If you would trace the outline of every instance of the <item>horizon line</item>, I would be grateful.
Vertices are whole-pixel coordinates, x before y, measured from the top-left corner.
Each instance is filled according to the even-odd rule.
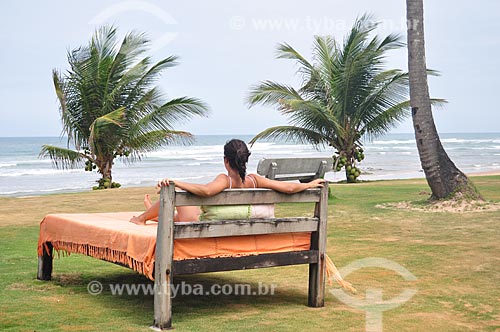
[[[48,136],[42,135],[44,136],[0,136],[0,138],[67,138],[67,136]],[[199,136],[254,136],[257,134],[238,134],[234,133],[232,134],[193,134],[194,137]],[[500,134],[500,132],[438,132],[438,134]],[[378,136],[381,137],[385,135],[410,134],[414,134],[414,132],[399,132],[397,133],[388,133]]]

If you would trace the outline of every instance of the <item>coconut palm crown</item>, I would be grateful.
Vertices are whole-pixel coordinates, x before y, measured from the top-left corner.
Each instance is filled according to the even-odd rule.
[[[334,157],[334,170],[339,171],[344,165],[348,182],[355,182],[360,172],[356,165],[356,161],[360,162],[364,157],[361,140],[364,136],[369,139],[385,133],[409,115],[408,74],[396,69],[385,70],[384,65],[387,51],[400,48],[404,46],[399,35],[391,34],[382,39],[377,36],[369,37],[378,24],[373,23],[370,16],[365,15],[357,19],[341,46],[331,36],[315,37],[313,47],[313,64],[288,44],[280,44],[277,51],[277,57],[296,61],[299,66],[298,72],[302,78],[302,85],[298,90],[290,86],[270,81],[264,81],[252,87],[247,101],[250,107],[259,104],[270,105],[275,107],[288,118],[289,125],[271,127],[257,134],[251,141],[251,144],[261,139],[280,139],[293,140],[318,146],[332,146],[338,155]]]
[[[144,34],[133,32],[126,34],[122,41],[118,42],[116,28],[105,26],[96,30],[88,45],[70,51],[67,56],[70,67],[64,74],[53,69],[53,81],[59,102],[64,134],[68,136],[68,148],[44,145],[40,153],[40,157],[50,157],[57,168],[72,168],[84,166],[87,171],[97,170],[103,177],[98,181],[100,189],[115,186],[112,181],[112,167],[115,158],[122,157],[126,161],[139,160],[143,154],[173,142],[189,143],[193,136],[188,132],[175,130],[173,126],[180,121],[208,114],[208,107],[196,98],[181,97],[165,101],[161,91],[154,84],[163,70],[176,65],[176,56],[170,56],[154,64],[149,56],[145,56],[149,42]]]

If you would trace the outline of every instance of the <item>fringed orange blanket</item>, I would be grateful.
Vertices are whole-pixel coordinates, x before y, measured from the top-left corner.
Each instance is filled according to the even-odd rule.
[[[144,227],[129,222],[130,218],[139,212],[123,212],[119,213],[63,214],[49,214],[41,221],[37,255],[42,256],[44,246],[48,242],[52,243],[53,247],[57,252],[78,253],[127,266],[153,280],[153,273],[156,239],[157,222],[148,222]],[[253,255],[258,254],[306,250],[310,249],[310,233],[288,233],[264,235],[192,239],[179,239],[174,241],[174,260]]]

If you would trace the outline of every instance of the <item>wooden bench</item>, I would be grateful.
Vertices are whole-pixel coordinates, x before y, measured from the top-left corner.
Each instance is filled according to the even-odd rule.
[[[259,268],[300,264],[309,264],[309,277],[308,306],[313,307],[324,307],[325,281],[325,261],[328,207],[328,182],[322,189],[312,189],[289,195],[266,189],[234,189],[226,190],[213,197],[203,198],[184,191],[176,191],[173,184],[160,190],[160,208],[156,242],[156,251],[154,277],[154,323],[152,328],[161,330],[172,328],[172,284],[174,275]],[[311,232],[311,242],[309,250],[274,253],[234,257],[192,259],[173,261],[174,239],[237,236],[282,233],[292,233]],[[296,203],[299,202],[315,202],[315,207],[313,217],[297,217],[189,222],[173,223],[175,206],[208,205],[268,204],[283,203]],[[45,251],[38,259],[38,279],[51,280],[53,251],[49,243],[49,251]],[[291,179],[289,171],[287,179]]]
[[[302,182],[308,182],[318,178],[324,178],[325,173],[332,170],[333,160],[332,158],[275,158],[269,159],[265,158],[260,160],[257,169],[257,173],[270,179],[285,181],[286,180],[299,180]]]

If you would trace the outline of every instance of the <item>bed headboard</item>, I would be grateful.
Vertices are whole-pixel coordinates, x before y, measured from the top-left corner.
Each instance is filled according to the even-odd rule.
[[[328,182],[321,188],[310,189],[294,194],[286,194],[267,189],[256,188],[240,189],[227,189],[213,197],[199,197],[184,191],[175,191],[175,186],[172,181],[169,186],[162,186],[160,193],[160,206],[156,245],[154,309],[154,327],[162,329],[171,327],[172,309],[170,287],[175,273],[194,273],[268,267],[299,264],[309,264],[309,287],[308,306],[321,308],[324,304],[326,263],[325,259],[328,211]],[[230,257],[177,261],[173,262],[173,243],[175,238],[193,238],[235,236],[296,232],[311,232],[311,241],[310,250],[262,254],[243,257]],[[174,223],[175,206],[198,205],[225,205],[291,203],[295,202],[315,202],[313,217],[270,218],[258,219],[206,221]]]

